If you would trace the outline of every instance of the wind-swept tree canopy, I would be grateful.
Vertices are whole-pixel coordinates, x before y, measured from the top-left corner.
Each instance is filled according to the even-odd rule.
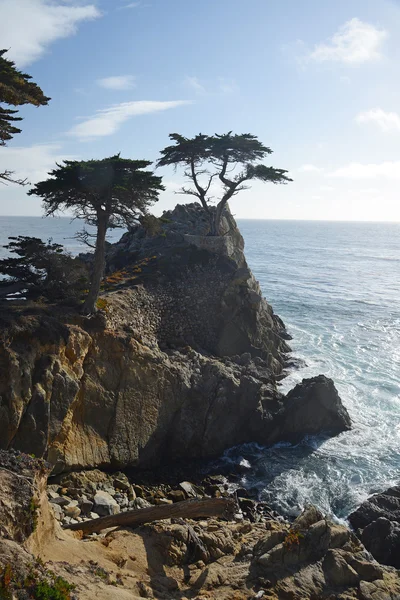
[[[5,275],[6,279],[0,279],[0,297],[10,295],[23,291],[25,297],[34,299],[42,297],[49,301],[54,302],[67,299],[74,300],[81,298],[84,290],[88,285],[88,275],[84,265],[66,253],[62,246],[51,241],[45,242],[38,238],[26,236],[9,237],[9,243],[3,247],[10,253],[9,257],[0,260],[0,274]]]
[[[31,76],[18,70],[13,61],[4,58],[4,54],[8,51],[7,50],[0,50],[0,146],[4,146],[16,134],[22,131],[15,124],[23,119],[18,116],[18,111],[9,108],[6,106],[18,106],[29,104],[36,106],[40,106],[47,105],[51,98],[45,96],[40,87],[35,83],[31,81]],[[22,183],[22,180],[12,180],[12,172],[5,170],[0,175],[0,179]]]
[[[161,151],[161,157],[157,163],[158,167],[171,165],[175,167],[181,165],[185,167],[185,176],[193,183],[192,187],[182,187],[181,193],[195,196],[201,203],[205,211],[209,213],[211,218],[211,234],[219,235],[220,223],[224,208],[229,200],[241,190],[247,189],[246,183],[252,180],[283,184],[293,181],[287,176],[288,171],[267,166],[259,162],[273,152],[270,148],[263,145],[253,134],[235,134],[230,133],[208,136],[200,133],[193,138],[188,138],[176,133],[169,135],[170,139],[175,143]],[[215,212],[210,210],[212,184],[217,178],[222,186],[222,193],[217,204]]]
[[[84,310],[88,313],[94,312],[105,267],[105,247],[106,233],[109,228],[129,226],[147,212],[148,208],[158,200],[159,192],[164,189],[161,183],[161,178],[144,169],[151,165],[150,161],[123,159],[119,154],[102,160],[74,161],[65,160],[49,173],[49,179],[36,184],[27,194],[40,196],[43,200],[44,209],[47,216],[66,210],[73,213],[76,218],[82,219],[88,224],[96,226],[97,230],[92,279]]]

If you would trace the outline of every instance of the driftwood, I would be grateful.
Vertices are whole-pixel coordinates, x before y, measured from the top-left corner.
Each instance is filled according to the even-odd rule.
[[[124,526],[132,527],[158,520],[173,518],[179,519],[183,518],[185,519],[215,517],[224,517],[229,518],[234,514],[236,505],[235,501],[231,498],[205,498],[203,499],[192,499],[168,505],[162,505],[119,513],[115,515],[107,516],[64,526],[64,529],[77,530],[87,533],[98,532],[109,527]]]

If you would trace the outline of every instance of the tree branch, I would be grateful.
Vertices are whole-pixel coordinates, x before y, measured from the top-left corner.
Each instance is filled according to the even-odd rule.
[[[198,196],[203,207],[207,212],[209,212],[209,208],[206,201],[206,194],[205,190],[201,187],[197,179],[197,175],[195,169],[194,159],[192,159],[190,163],[191,171],[191,176],[199,195],[200,196]]]
[[[12,176],[14,172],[9,170],[5,170],[4,172],[0,173],[0,182],[4,184],[5,185],[7,185],[7,183],[12,183],[24,186],[30,184],[30,182],[26,179],[28,178],[22,179],[13,179]],[[8,182],[6,183],[3,182]]]

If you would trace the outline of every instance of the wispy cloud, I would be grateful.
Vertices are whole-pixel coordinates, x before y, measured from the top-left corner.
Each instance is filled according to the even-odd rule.
[[[97,84],[101,87],[108,89],[115,90],[127,90],[131,89],[135,87],[135,77],[130,75],[122,75],[120,76],[113,76],[102,78],[97,80]]]
[[[378,178],[393,179],[400,180],[400,161],[387,161],[380,163],[371,163],[367,164],[354,162],[339,168],[332,172],[331,176],[338,178],[358,179],[373,179]]]
[[[74,126],[67,134],[82,140],[111,135],[117,131],[123,123],[133,117],[167,110],[188,104],[190,102],[178,100],[180,101],[135,101],[122,103],[113,105],[105,109],[99,110],[92,116],[80,123]]]
[[[197,94],[202,95],[231,94],[237,91],[238,87],[236,81],[232,79],[227,79],[223,77],[218,77],[216,81],[209,81],[205,82],[194,76],[187,76],[184,81],[184,84],[191,89]]]
[[[191,76],[187,76],[185,79],[185,84],[188,86],[197,93],[200,94],[205,94],[206,92],[206,88],[202,85],[197,77]]]
[[[322,173],[324,170],[324,168],[315,166],[316,165],[310,164],[305,164],[296,169],[301,173]]]
[[[388,35],[387,31],[378,28],[371,24],[364,22],[357,18],[353,18],[342,25],[336,33],[330,39],[323,43],[316,45],[308,58],[317,62],[338,62],[346,64],[350,66],[356,66],[365,63],[379,60],[382,56],[382,49],[384,41],[387,39]]]
[[[400,131],[400,115],[395,112],[387,112],[379,108],[375,108],[377,109],[373,109],[361,112],[355,117],[355,121],[360,124],[371,123],[379,127],[382,131],[387,132],[393,131],[398,132]]]
[[[221,77],[217,80],[219,81],[219,90],[224,94],[231,94],[237,91],[238,89],[237,83],[234,80]]]
[[[142,5],[140,1],[135,1],[137,2],[132,2],[118,8],[120,10],[137,8]]]
[[[83,5],[77,1],[73,1],[66,4],[60,0],[0,0],[0,36],[2,47],[10,49],[7,55],[14,60],[19,67],[23,67],[32,63],[40,58],[46,51],[49,46],[58,39],[68,37],[76,33],[80,23],[100,17],[101,13],[94,4]]]

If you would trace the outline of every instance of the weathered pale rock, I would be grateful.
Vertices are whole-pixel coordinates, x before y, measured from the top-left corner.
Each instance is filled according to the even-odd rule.
[[[104,516],[116,514],[120,512],[120,507],[113,497],[107,492],[99,490],[94,497],[94,501],[93,505],[94,507],[94,511],[100,516]]]

